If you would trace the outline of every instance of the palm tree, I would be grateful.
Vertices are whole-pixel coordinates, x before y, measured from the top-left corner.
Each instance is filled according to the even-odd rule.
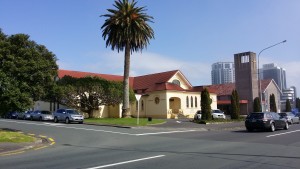
[[[146,11],[145,7],[136,7],[137,1],[133,0],[129,3],[128,0],[119,0],[115,2],[114,7],[117,9],[108,9],[109,14],[102,15],[100,16],[106,17],[105,23],[101,26],[102,32],[102,36],[106,42],[106,47],[111,46],[111,49],[121,51],[125,50],[124,70],[123,89],[123,98],[122,117],[126,117],[130,116],[129,99],[129,80],[130,60],[130,56],[132,52],[138,51],[146,48],[149,43],[150,39],[154,38],[154,32],[147,22],[152,22],[153,17],[149,16],[144,12]]]

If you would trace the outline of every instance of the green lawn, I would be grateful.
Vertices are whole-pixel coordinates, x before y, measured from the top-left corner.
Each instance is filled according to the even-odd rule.
[[[159,119],[152,119],[152,121],[148,121],[148,119],[146,118],[140,118],[139,121],[139,125],[137,125],[137,118],[89,118],[84,120],[84,123],[94,123],[108,125],[112,125],[129,126],[143,126],[156,124],[160,124],[165,122],[167,120]]]
[[[36,138],[30,136],[17,132],[2,130],[0,128],[0,143],[6,142],[9,143],[23,143],[32,142],[36,141]]]

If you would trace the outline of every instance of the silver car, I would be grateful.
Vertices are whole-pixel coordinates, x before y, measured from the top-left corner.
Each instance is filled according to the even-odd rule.
[[[54,118],[54,122],[56,123],[60,121],[64,121],[66,123],[74,122],[78,122],[78,123],[82,124],[84,119],[84,116],[77,112],[76,110],[72,109],[59,109],[53,114]]]
[[[284,113],[279,113],[279,114],[282,118],[286,118],[289,124],[295,124],[295,123],[299,124],[300,123],[299,118],[294,115],[293,113],[289,112],[282,112]]]
[[[37,110],[33,112],[32,112],[30,116],[31,116],[31,120],[47,121],[51,121],[53,120],[53,116],[51,112],[50,111],[42,110]]]

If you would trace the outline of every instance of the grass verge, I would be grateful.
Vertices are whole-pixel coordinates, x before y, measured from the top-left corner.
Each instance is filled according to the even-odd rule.
[[[0,129],[0,143],[22,143],[35,142],[36,140],[36,138],[17,132],[13,131],[9,131]]]
[[[158,124],[164,123],[167,120],[161,119],[152,119],[152,121],[148,121],[148,119],[146,118],[140,118],[139,121],[139,125],[137,125],[137,118],[89,118],[84,120],[84,123],[91,123],[107,125],[111,125],[126,126],[144,126]]]

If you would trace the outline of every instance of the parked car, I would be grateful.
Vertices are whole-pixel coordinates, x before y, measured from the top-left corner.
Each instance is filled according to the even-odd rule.
[[[11,119],[17,119],[18,117],[18,113],[16,112],[9,112],[4,114],[4,118]]]
[[[252,131],[256,129],[265,129],[270,131],[273,132],[278,129],[284,129],[288,130],[289,126],[288,122],[286,118],[282,118],[278,113],[270,112],[255,112],[257,113],[252,113],[247,116],[245,122],[245,126],[248,131]]]
[[[43,121],[50,120],[48,121],[52,120],[51,121],[54,119],[52,113],[50,111],[42,110],[38,110],[34,111],[33,113],[31,113],[30,117],[31,115],[31,120],[36,120]]]
[[[214,109],[216,110],[212,110],[212,119],[225,119],[226,117],[223,111],[222,111],[218,109]]]
[[[296,117],[293,113],[289,112],[283,112],[278,114],[283,118],[286,118],[289,124],[293,124],[298,123],[299,125],[299,117]]]
[[[17,112],[17,118],[15,119],[22,119],[24,115],[25,112]]]
[[[84,119],[84,116],[77,112],[76,110],[72,109],[59,109],[53,114],[54,118],[54,122],[56,123],[60,121],[64,121],[66,123],[74,122],[83,123]]]
[[[300,122],[300,113],[297,113],[295,116],[296,118],[297,116]]]
[[[31,113],[33,113],[33,111],[28,111],[24,113],[22,118],[23,120],[27,120],[31,119]]]
[[[201,115],[202,115],[200,110],[199,110],[195,113],[194,118],[194,120],[198,120],[201,119]]]

